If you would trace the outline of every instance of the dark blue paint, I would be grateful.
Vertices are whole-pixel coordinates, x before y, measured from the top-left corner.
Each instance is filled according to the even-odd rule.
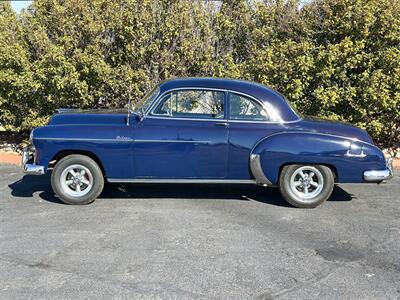
[[[218,125],[222,121],[207,121],[170,120],[150,118],[146,118],[134,129],[134,138],[136,142],[134,144],[135,163],[134,176],[140,178],[174,178],[178,176],[182,178],[227,178],[228,152],[228,128]],[[161,140],[158,142],[146,142],[140,140]]]
[[[167,81],[159,85],[160,92],[155,101],[163,94],[173,89],[186,88],[209,88],[240,92],[251,96],[274,107],[279,113],[282,122],[277,123],[259,122],[236,122],[217,119],[208,121],[145,117],[140,120],[136,114],[130,115],[129,126],[127,121],[128,115],[126,110],[103,111],[79,111],[57,114],[52,118],[49,125],[35,129],[33,133],[33,140],[36,150],[36,163],[47,167],[60,151],[88,152],[97,157],[102,164],[108,178],[119,179],[148,178],[253,179],[249,166],[249,158],[252,153],[260,154],[263,171],[271,182],[277,183],[280,169],[286,163],[301,163],[326,164],[337,170],[338,182],[362,182],[362,173],[366,170],[385,170],[385,162],[382,152],[374,145],[366,132],[348,124],[309,118],[300,119],[281,95],[274,91],[259,84],[244,81],[204,78],[192,79],[188,78]],[[366,157],[358,158],[345,156],[352,143],[353,151],[364,151]]]
[[[367,143],[352,141],[346,138],[315,133],[294,132],[283,132],[267,137],[258,143],[254,149],[253,153],[261,155],[261,163],[267,177],[272,183],[277,183],[280,169],[283,165],[297,163],[324,164],[332,167],[337,171],[338,177],[338,181],[343,183],[354,182],[363,182],[363,172],[367,170],[383,170],[387,166],[382,152],[376,147]],[[346,152],[352,149],[358,154],[361,150],[366,154],[365,158],[347,157]]]

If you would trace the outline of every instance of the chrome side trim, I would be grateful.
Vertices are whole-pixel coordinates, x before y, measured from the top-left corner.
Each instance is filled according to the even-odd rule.
[[[290,121],[264,121],[258,120],[260,121],[250,120],[238,120],[228,119],[228,122],[231,123],[247,123],[264,124],[285,124],[296,123],[301,121],[301,119]]]
[[[39,140],[46,140],[67,141],[78,141],[99,142],[117,142],[115,143],[124,142],[122,143],[131,142],[141,142],[146,143],[146,142],[150,143],[154,142],[165,143],[198,143],[207,144],[211,143],[211,141],[193,140],[194,141],[188,140],[148,140],[120,139],[106,139],[76,138],[58,138],[42,137],[34,138],[34,139]]]
[[[128,179],[108,178],[109,183],[189,183],[198,184],[196,183],[203,184],[254,184],[257,183],[253,180],[240,180],[230,179],[232,180],[226,179],[162,179],[148,178]]]
[[[110,142],[131,142],[134,140],[130,139],[102,139],[84,138],[61,138],[43,137],[34,137],[35,140],[47,140],[66,141],[86,141],[93,142],[91,141]]]
[[[134,142],[149,143],[186,143],[203,144],[210,144],[211,142],[211,141],[193,140],[146,140],[136,139],[138,140],[134,140]]]
[[[226,119],[222,119],[214,118],[216,119],[202,118],[187,118],[169,117],[165,117],[154,115],[149,115],[144,118],[153,119],[157,119],[174,120],[179,120],[196,121],[206,121],[211,122],[209,121],[216,122],[225,122],[228,120]]]
[[[260,161],[260,155],[258,154],[251,154],[250,159],[250,168],[252,173],[255,178],[255,179],[258,184],[267,185],[272,185],[272,184],[265,175],[262,169]]]

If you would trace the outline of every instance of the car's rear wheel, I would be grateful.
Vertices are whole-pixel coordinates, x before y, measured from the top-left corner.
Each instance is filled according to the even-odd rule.
[[[283,167],[282,171],[280,175],[279,184],[280,191],[283,197],[291,204],[296,207],[303,208],[313,208],[321,204],[329,198],[333,190],[334,184],[334,177],[330,168],[322,165],[288,165]]]
[[[104,178],[101,169],[95,161],[89,157],[83,155],[73,154],[63,158],[55,165],[51,179],[52,187],[56,195],[64,202],[68,204],[82,205],[91,203],[99,196],[103,189],[104,183]]]

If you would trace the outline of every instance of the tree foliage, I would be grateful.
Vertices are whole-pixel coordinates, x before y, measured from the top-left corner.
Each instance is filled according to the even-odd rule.
[[[136,102],[155,84],[167,78],[187,76],[214,76],[255,80],[276,89],[286,96],[302,113],[351,122],[368,130],[377,142],[385,146],[395,146],[400,140],[400,2],[396,0],[315,0],[302,4],[297,0],[235,0],[218,2],[197,0],[94,0],[90,1],[70,0],[38,0],[17,16],[7,2],[0,2],[0,123],[8,130],[18,131],[45,124],[57,107],[97,108],[124,106],[130,96]]]

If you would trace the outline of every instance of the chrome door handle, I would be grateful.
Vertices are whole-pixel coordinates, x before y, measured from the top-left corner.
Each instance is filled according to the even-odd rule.
[[[227,122],[219,122],[214,125],[218,126],[223,127],[228,127],[229,125],[229,123]]]

